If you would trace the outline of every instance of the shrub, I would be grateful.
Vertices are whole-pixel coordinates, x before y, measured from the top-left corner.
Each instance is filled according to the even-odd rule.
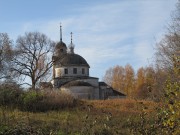
[[[58,110],[63,108],[72,107],[76,105],[76,100],[70,95],[66,93],[58,91],[38,91],[40,92],[34,91],[28,91],[21,95],[21,98],[22,104],[19,105],[19,109],[23,110],[24,111],[40,112],[44,112],[50,110]]]
[[[15,107],[23,111],[40,112],[44,112],[50,110],[58,110],[64,108],[70,107],[74,107],[77,103],[77,99],[75,99],[69,94],[64,92],[52,90],[38,91],[31,90],[27,91],[23,91],[18,87],[14,85],[6,84],[4,84],[0,86],[0,106],[11,107]]]
[[[38,110],[38,106],[39,102],[41,102],[43,98],[43,95],[40,93],[35,92],[37,91],[28,91],[21,95],[21,104],[19,104],[19,108],[22,110],[27,111],[31,111],[36,112],[34,111]]]
[[[0,88],[0,105],[3,106],[17,106],[17,105],[19,102],[19,98],[22,93],[23,93],[21,89],[20,88],[13,85],[5,84],[3,85],[1,85]]]
[[[76,105],[76,103],[77,99],[76,99],[72,96],[69,94],[65,92],[59,91],[46,91],[45,94],[45,99],[44,97],[45,101],[43,101],[47,104],[50,104],[52,108],[52,109],[63,108],[68,107],[72,107]]]

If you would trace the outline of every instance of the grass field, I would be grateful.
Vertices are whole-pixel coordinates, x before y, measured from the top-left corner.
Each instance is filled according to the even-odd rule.
[[[113,134],[121,135],[119,134],[127,135],[131,134],[129,124],[129,120],[134,123],[138,123],[142,120],[138,116],[143,112],[141,111],[146,111],[147,117],[152,118],[155,113],[155,108],[159,106],[157,103],[150,101],[140,101],[124,99],[116,99],[112,100],[98,100],[86,101],[88,100],[78,101],[78,102],[76,107],[68,108],[61,109],[57,111],[37,112],[36,113],[19,111],[18,109],[11,109],[7,107],[0,107],[0,134],[34,134],[61,135],[66,135],[70,134],[74,135],[92,135],[90,134],[105,135]]]

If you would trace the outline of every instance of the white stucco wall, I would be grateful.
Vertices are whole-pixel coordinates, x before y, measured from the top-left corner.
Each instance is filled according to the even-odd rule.
[[[93,99],[99,99],[99,80],[100,79],[96,78],[88,77],[90,78],[83,79],[79,79],[79,81],[87,82],[88,83],[92,85],[94,90],[93,95]]]
[[[100,80],[98,78],[94,78],[88,77],[90,78],[83,79],[79,79],[79,81],[87,82],[88,83],[92,85],[94,90],[93,95],[94,99],[99,99],[99,84],[98,80]]]
[[[89,68],[88,67],[78,66],[72,66],[68,67],[65,67],[55,68],[55,77],[64,77],[62,76],[66,77],[67,75],[67,77],[70,76],[89,76]],[[74,68],[77,68],[77,74],[74,74],[73,71]],[[68,69],[68,74],[65,74],[65,71],[63,70]],[[83,67],[85,71],[83,75],[82,72],[82,71]]]
[[[95,99],[94,94],[94,88],[91,86],[73,86],[69,87],[68,88],[66,87],[61,87],[61,90],[71,94],[76,98],[85,99]]]
[[[62,75],[62,69],[60,68],[55,68],[55,77],[61,77]]]

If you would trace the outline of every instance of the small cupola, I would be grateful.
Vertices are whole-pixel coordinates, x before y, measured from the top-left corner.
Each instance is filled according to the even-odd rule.
[[[74,54],[74,48],[75,46],[72,41],[72,35],[73,33],[71,31],[70,35],[71,33],[71,42],[68,47],[69,47],[69,53]]]
[[[55,49],[54,55],[57,56],[61,56],[67,53],[67,48],[66,44],[62,41],[62,27],[60,24],[60,41],[56,44]]]

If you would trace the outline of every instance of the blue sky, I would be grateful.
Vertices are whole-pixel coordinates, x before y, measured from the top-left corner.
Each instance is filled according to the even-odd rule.
[[[28,32],[38,31],[45,34],[53,40],[55,41],[59,41],[59,23],[62,22],[63,34],[63,41],[68,45],[70,42],[70,32],[73,32],[73,41],[75,45],[75,53],[79,54],[85,58],[91,67],[90,70],[90,76],[99,77],[100,81],[108,68],[116,65],[120,65],[124,66],[128,63],[132,65],[136,69],[142,66],[145,66],[151,63],[153,58],[155,43],[161,39],[166,31],[165,28],[170,21],[170,15],[173,10],[175,10],[175,5],[178,0],[28,0],[0,0],[0,32],[6,32],[15,42],[18,36]]]

